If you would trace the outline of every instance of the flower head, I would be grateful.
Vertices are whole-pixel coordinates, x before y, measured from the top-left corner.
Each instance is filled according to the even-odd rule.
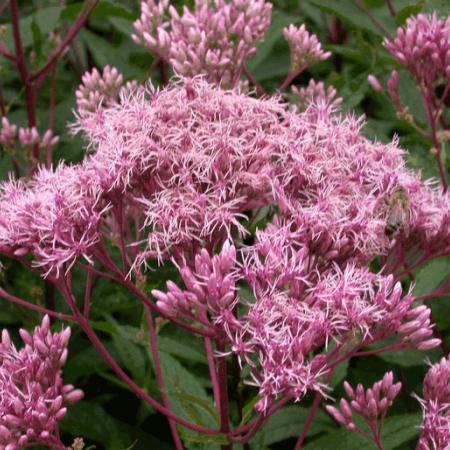
[[[324,52],[319,41],[317,36],[308,32],[304,24],[299,27],[292,24],[283,30],[283,34],[289,45],[291,53],[291,72],[301,72],[314,63],[320,60],[325,60],[331,56],[331,52]]]
[[[192,11],[185,7],[181,16],[173,6],[169,6],[167,0],[157,3],[153,0],[141,1],[141,16],[134,24],[136,32],[132,37],[138,43],[142,44],[170,63],[179,75],[191,77],[204,73],[210,81],[229,87],[236,85],[245,61],[256,53],[256,45],[263,37],[270,23],[272,5],[262,0],[196,0]],[[165,19],[167,8],[171,19]]]
[[[60,443],[58,436],[58,423],[66,414],[68,405],[77,401],[83,397],[82,391],[63,383],[61,368],[67,359],[67,346],[70,336],[70,327],[56,333],[51,333],[49,318],[45,316],[40,326],[36,327],[32,335],[25,330],[20,330],[20,334],[25,347],[18,351],[11,341],[7,331],[3,330],[0,346],[0,446],[7,449],[20,449],[33,445],[42,445],[53,447]]]

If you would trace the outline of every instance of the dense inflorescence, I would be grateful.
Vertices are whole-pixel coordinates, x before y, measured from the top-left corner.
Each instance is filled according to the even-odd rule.
[[[420,85],[428,88],[439,82],[446,84],[450,79],[450,16],[445,19],[438,18],[437,14],[429,15],[421,13],[414,17],[408,18],[404,27],[398,28],[395,39],[386,41],[385,46],[392,53],[396,59],[408,69],[418,81]]]
[[[167,0],[157,2],[149,0],[141,2],[141,15],[134,25],[136,32],[132,37],[136,42],[145,46],[164,60],[169,62],[178,74],[190,77],[201,74],[207,75],[209,80],[230,87],[237,83],[245,61],[255,54],[257,44],[263,37],[270,24],[272,5],[262,0],[205,0],[196,0],[192,12],[185,5],[181,16]],[[170,19],[166,18],[165,15],[170,15]]]
[[[82,164],[39,171],[28,184],[12,181],[2,185],[0,233],[1,250],[20,258],[30,251],[47,275],[58,276],[81,256],[89,263],[98,258],[106,266],[104,242],[128,248],[123,261],[133,275],[154,259],[161,262],[173,259],[185,281],[186,291],[171,282],[166,293],[154,291],[158,307],[168,315],[205,323],[209,315],[241,361],[251,366],[252,382],[259,387],[262,399],[257,408],[266,409],[279,394],[299,399],[310,389],[322,390],[332,355],[316,353],[329,345],[362,345],[399,333],[398,344],[426,350],[439,344],[433,337],[428,307],[412,308],[413,296],[404,294],[387,267],[378,275],[367,270],[367,263],[378,255],[390,256],[408,247],[434,254],[449,250],[449,194],[445,195],[405,167],[403,152],[396,144],[373,143],[361,135],[362,120],[336,115],[335,106],[322,98],[309,102],[302,114],[282,103],[280,98],[256,99],[237,90],[223,90],[198,77],[173,83],[163,90],[138,87],[122,91],[117,100],[80,115],[76,127],[85,134],[91,153]],[[270,220],[265,229],[257,231],[254,243],[244,245],[247,227],[257,209]],[[238,283],[249,285],[252,295],[243,315],[235,317]],[[214,253],[228,239],[239,248],[226,244],[220,260]],[[133,222],[136,234],[127,229],[124,220]]]
[[[448,358],[443,358],[437,363],[432,365],[425,377],[423,391],[423,398],[419,400],[422,406],[423,412],[422,434],[418,443],[417,450],[436,450],[445,449],[450,441],[450,362]]]
[[[8,450],[17,450],[25,448],[31,445],[44,445],[55,449],[65,448],[61,443],[58,436],[58,423],[67,414],[67,405],[83,398],[83,392],[70,385],[63,383],[61,369],[67,358],[67,346],[70,336],[70,327],[56,333],[51,333],[49,318],[45,316],[40,326],[36,327],[32,335],[23,329],[19,332],[25,347],[19,350],[14,346],[7,331],[3,330],[0,350],[0,448]]]

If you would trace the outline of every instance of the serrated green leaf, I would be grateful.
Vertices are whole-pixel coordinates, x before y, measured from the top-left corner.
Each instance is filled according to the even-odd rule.
[[[112,341],[122,363],[130,372],[136,382],[140,385],[144,385],[146,373],[146,355],[140,346],[118,334],[113,336]]]
[[[216,444],[220,445],[222,444],[226,444],[229,442],[225,434],[213,435],[191,434],[185,434],[185,437],[188,441],[197,443],[208,444]]]
[[[184,403],[189,404],[195,405],[204,411],[209,414],[209,416],[213,419],[217,426],[219,423],[219,418],[216,410],[208,399],[208,400],[194,396],[184,392],[175,392],[168,390],[168,394],[172,397],[177,399]]]
[[[354,0],[341,0],[337,2],[333,0],[321,0],[319,1],[314,1],[311,3],[325,13],[334,15],[346,23],[358,29],[364,29],[373,33],[381,37],[384,37],[383,33],[370,19],[366,13],[358,6]],[[392,31],[392,20],[388,18],[387,14],[383,14],[383,19],[388,19],[381,22]],[[379,13],[370,12],[378,17]]]
[[[178,361],[170,355],[164,352],[160,352],[161,365],[168,393],[172,407],[176,413],[205,426],[209,426],[213,427],[217,425],[216,421],[209,412],[205,411],[205,403],[209,403],[208,411],[214,410],[214,406],[207,395],[205,390],[196,377]],[[183,398],[192,397],[197,399],[197,404],[181,399]]]

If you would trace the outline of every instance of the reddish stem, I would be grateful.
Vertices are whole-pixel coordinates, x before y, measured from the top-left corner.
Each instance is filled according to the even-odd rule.
[[[219,435],[219,431],[204,427],[193,423],[177,415],[159,403],[152,397],[138,386],[122,369],[114,359],[103,344],[91,326],[88,320],[82,315],[77,306],[72,292],[70,288],[70,282],[66,279],[62,279],[57,286],[68,304],[72,310],[78,324],[104,360],[122,381],[141,399],[161,413],[165,415],[170,419],[196,432],[211,435]]]
[[[392,2],[392,0],[386,0],[387,5],[390,12],[393,17],[395,18],[397,14],[397,12]]]
[[[217,376],[217,372],[214,358],[212,342],[210,338],[206,337],[204,339],[204,344],[207,357],[208,364],[210,376],[213,392],[216,407],[220,415],[220,393],[219,384]]]
[[[53,68],[56,62],[59,57],[71,43],[85,23],[91,13],[97,4],[99,0],[90,0],[81,12],[71,27],[63,40],[57,49],[51,53],[47,62],[39,71],[30,76],[30,81],[36,81],[37,86],[41,86],[47,75]]]
[[[257,93],[262,96],[266,96],[268,95],[264,88],[262,86],[256,79],[250,70],[244,65],[243,68],[243,72],[247,78],[250,83],[255,87]]]
[[[218,380],[219,384],[220,406],[220,429],[222,433],[226,434],[230,431],[229,412],[228,385],[227,368],[227,364],[225,356],[218,357]],[[219,339],[216,341],[217,351],[222,354],[224,353],[225,347],[223,343]],[[231,450],[233,446],[230,444],[226,444],[221,446],[221,450]]]
[[[314,399],[309,411],[307,418],[304,424],[301,432],[296,443],[294,450],[300,450],[306,437],[310,427],[314,419],[320,405],[322,399],[322,395],[318,390],[315,395]]]
[[[279,88],[279,92],[284,92],[290,85],[295,78],[299,75],[300,75],[303,70],[302,68],[301,70],[297,70],[295,71],[289,72],[285,79],[282,83]]]
[[[78,320],[73,316],[62,313],[39,306],[27,301],[17,297],[0,288],[0,297],[1,297],[13,303],[17,304],[21,306],[37,312],[44,315],[46,314],[59,320],[74,321]]]
[[[431,130],[431,138],[433,146],[435,150],[435,157],[443,188],[444,193],[447,191],[448,185],[447,177],[442,163],[441,154],[441,145],[437,137],[437,133],[436,118],[432,110],[431,100],[426,94],[424,90],[423,86],[419,85],[419,87],[424,105],[427,115],[428,120]]]
[[[164,407],[171,411],[169,398],[165,389],[164,379],[159,356],[158,348],[157,335],[155,328],[154,320],[151,312],[148,306],[144,305],[144,308],[148,326],[150,342],[150,347],[152,355],[155,373]],[[168,420],[175,446],[177,450],[183,450],[183,445],[177,430],[176,423],[169,418]]]

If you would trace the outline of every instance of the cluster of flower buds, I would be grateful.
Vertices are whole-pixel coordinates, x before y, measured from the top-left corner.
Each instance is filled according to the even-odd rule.
[[[22,147],[32,147],[37,145],[42,149],[55,146],[59,141],[59,137],[53,135],[52,131],[49,128],[41,137],[36,127],[26,128],[21,127],[19,128],[15,125],[10,123],[6,117],[2,118],[0,133],[0,145],[8,149],[14,149],[18,143]]]
[[[410,71],[420,84],[430,87],[439,82],[447,83],[450,79],[450,16],[445,19],[440,19],[436,14],[430,15],[420,13],[414,17],[408,18],[404,27],[398,28],[395,39],[385,41],[386,48],[392,53],[394,57]]]
[[[289,45],[291,54],[291,64],[290,71],[293,73],[299,73],[303,71],[308,67],[318,61],[327,59],[331,56],[331,52],[324,52],[317,36],[308,32],[304,24],[299,27],[292,24],[290,26],[285,28],[283,31],[284,36]]]
[[[425,305],[420,305],[408,311],[405,317],[405,322],[396,329],[398,333],[404,337],[400,341],[419,350],[424,351],[440,346],[441,340],[433,337],[433,325],[430,320],[431,312],[430,308]]]
[[[56,333],[51,333],[49,317],[45,315],[40,326],[36,327],[32,334],[22,329],[20,335],[25,345],[21,350],[17,350],[11,340],[7,331],[3,329],[0,347],[0,447],[6,450],[18,450],[33,445],[43,445],[58,449],[62,446],[58,436],[58,423],[67,414],[67,405],[79,401],[83,396],[83,391],[63,383],[61,368],[67,359],[67,346],[70,336],[70,327]]]
[[[82,78],[82,82],[75,93],[77,102],[77,108],[78,114],[82,116],[87,113],[94,112],[99,108],[102,103],[108,104],[114,102],[117,98],[123,84],[123,77],[116,68],[106,65],[101,73],[95,68],[90,72],[85,72]]]
[[[299,88],[292,85],[291,90],[294,95],[294,102],[297,104],[300,111],[306,110],[310,104],[320,104],[329,105],[331,111],[338,110],[343,98],[337,97],[337,90],[332,86],[327,86],[321,81],[318,82],[311,78],[307,86]]]
[[[196,0],[193,12],[185,6],[181,16],[166,0],[157,3],[153,0],[147,0],[141,2],[141,17],[134,24],[137,33],[132,36],[136,42],[145,46],[172,65],[175,71],[180,75],[191,77],[200,74],[205,74],[210,81],[229,87],[235,85],[239,79],[245,60],[254,55],[256,51],[256,45],[263,37],[270,23],[272,5],[264,0]],[[166,21],[164,17],[167,8],[171,18]]]
[[[331,416],[339,423],[344,426],[350,431],[355,431],[360,433],[366,435],[364,431],[357,426],[353,420],[353,413],[360,415],[368,425],[373,435],[373,439],[379,439],[384,420],[388,410],[399,393],[402,386],[400,382],[393,384],[393,372],[387,372],[384,376],[382,380],[376,382],[372,387],[365,390],[362,384],[358,384],[355,390],[346,380],[344,383],[344,388],[350,401],[343,398],[340,401],[339,408],[327,404],[326,409]]]
[[[230,245],[229,241],[225,241],[222,249],[219,254],[211,256],[206,249],[202,249],[200,253],[195,256],[195,262],[192,270],[184,261],[179,271],[187,290],[182,290],[171,281],[167,282],[167,294],[157,290],[152,290],[152,295],[156,298],[158,307],[168,315],[178,315],[191,318],[206,317],[206,312],[211,312],[214,320],[228,330],[235,320],[231,312],[237,301],[236,294],[236,251],[234,246]]]
[[[446,449],[450,441],[450,358],[442,358],[440,361],[432,365],[425,377],[423,388],[423,399],[419,398],[423,411],[422,433],[417,446],[417,450]]]
[[[392,101],[397,107],[398,108],[400,108],[401,102],[400,104],[399,88],[400,84],[398,71],[394,70],[391,73],[390,77],[387,82],[387,88]]]

